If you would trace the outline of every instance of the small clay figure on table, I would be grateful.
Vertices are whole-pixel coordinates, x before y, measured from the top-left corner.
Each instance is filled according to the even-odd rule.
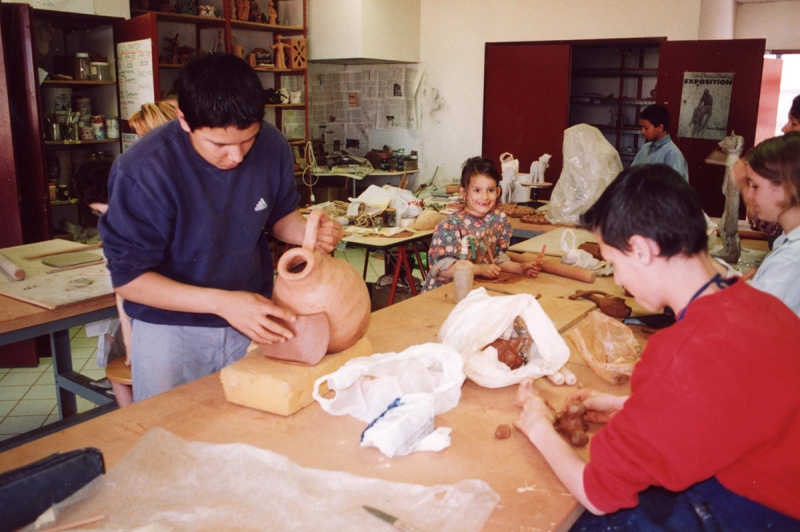
[[[274,58],[276,69],[287,69],[285,55],[285,50],[288,46],[287,44],[282,42],[282,36],[277,34],[276,39],[276,43],[271,46],[270,49],[274,50]]]
[[[268,24],[273,25],[277,25],[277,12],[274,8],[274,2],[270,1],[268,4],[269,8],[268,9],[268,16],[269,14]]]

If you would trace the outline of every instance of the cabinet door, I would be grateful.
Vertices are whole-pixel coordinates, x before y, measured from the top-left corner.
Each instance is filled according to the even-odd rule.
[[[6,44],[0,41],[0,210],[3,229],[0,233],[0,248],[16,246],[23,244],[22,230],[20,212],[19,195],[11,129],[11,118],[9,104],[9,93],[6,72],[6,64],[4,50]],[[6,33],[0,20],[0,37],[4,37]]]
[[[570,80],[570,44],[506,43],[487,43],[485,55],[484,105],[482,155],[494,161],[499,166],[499,158],[502,153],[509,152],[519,161],[519,172],[524,173],[529,171],[531,163],[545,153],[552,155],[546,175],[546,181],[555,183],[560,175],[563,162],[563,134],[568,122],[568,104]],[[541,191],[539,199],[548,199],[552,188]]]
[[[684,72],[734,73],[727,127],[728,135],[732,131],[744,138],[746,151],[753,147],[757,124],[765,44],[765,39],[738,40],[670,41],[662,43],[660,49],[656,100],[668,108],[671,118],[669,130],[688,163],[690,183],[700,196],[703,207],[709,216],[721,216],[724,209],[725,198],[721,190],[725,169],[704,162],[708,155],[718,147],[719,140],[677,137],[681,105],[691,105],[695,102],[682,102]]]
[[[20,215],[24,244],[52,239],[50,204],[45,162],[43,124],[39,112],[39,85],[36,52],[34,48],[34,33],[33,10],[28,4],[3,4],[2,9],[3,39],[4,43],[6,66],[13,78],[7,87],[12,120],[11,127],[20,199]]]

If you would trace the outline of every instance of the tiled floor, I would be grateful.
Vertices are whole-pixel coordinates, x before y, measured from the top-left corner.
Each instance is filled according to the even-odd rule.
[[[0,441],[43,426],[59,419],[51,358],[42,358],[37,368],[0,368]],[[102,379],[105,375],[105,371],[96,367],[97,338],[87,338],[83,327],[70,330],[71,348],[74,370],[92,379]],[[382,254],[372,253],[367,271],[367,283],[374,283],[384,272],[384,264]],[[348,248],[344,252],[336,251],[335,256],[348,260],[359,273],[363,272],[364,250]],[[94,403],[78,396],[77,401],[79,413],[95,407]]]

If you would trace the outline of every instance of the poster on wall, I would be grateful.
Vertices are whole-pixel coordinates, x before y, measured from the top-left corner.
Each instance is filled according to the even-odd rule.
[[[117,43],[118,72],[118,81],[120,97],[120,116],[124,119],[140,109],[142,104],[156,101],[153,75],[152,52],[152,45],[149,39],[137,41]]]
[[[684,78],[680,111],[678,136],[685,138],[696,138],[722,140],[726,137],[734,73],[714,73],[684,72]]]

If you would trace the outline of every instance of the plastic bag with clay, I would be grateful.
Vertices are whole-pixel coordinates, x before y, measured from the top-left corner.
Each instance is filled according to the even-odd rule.
[[[628,381],[635,365],[641,357],[642,349],[630,328],[619,321],[605,315],[598,310],[590,312],[586,317],[568,331],[566,335],[575,345],[580,355],[590,368],[600,377],[613,384],[622,384]]]
[[[552,223],[578,225],[581,216],[599,197],[608,185],[623,169],[618,153],[597,128],[584,124],[578,124],[565,130],[563,148],[563,169],[559,179],[553,189],[546,217]]]
[[[315,383],[312,395],[325,411],[333,415],[349,415],[366,422],[370,422],[382,413],[397,398],[409,393],[432,393],[434,398],[434,410],[436,415],[444,413],[455,407],[460,399],[461,387],[465,379],[462,356],[453,348],[438,343],[427,343],[411,347],[400,353],[389,352],[351,359],[335,372],[319,378]],[[323,383],[336,394],[331,400],[321,396],[320,387]]]
[[[497,388],[517,384],[526,377],[536,378],[553,374],[565,364],[569,356],[569,348],[534,296],[525,293],[509,296],[490,296],[482,286],[470,292],[466,298],[457,304],[440,329],[438,336],[439,341],[458,350],[464,358],[464,372],[469,379],[484,387]],[[534,347],[527,363],[514,370],[498,360],[497,349],[488,345],[505,333],[518,316],[522,317],[534,342]]]

